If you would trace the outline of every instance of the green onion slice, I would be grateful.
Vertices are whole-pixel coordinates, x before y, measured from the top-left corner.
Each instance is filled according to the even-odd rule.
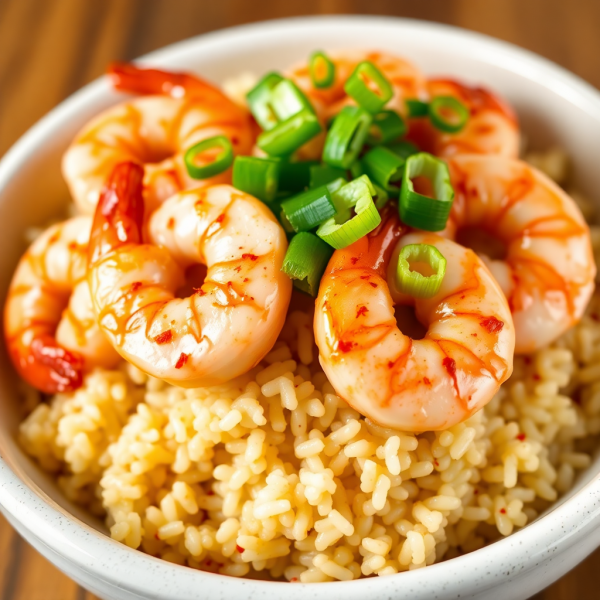
[[[321,131],[321,127],[316,116],[312,110],[305,108],[277,125],[268,131],[264,131],[258,136],[257,145],[269,155],[278,156],[283,156],[290,155],[301,146],[315,136]]]
[[[226,136],[221,135],[206,139],[192,146],[185,152],[184,161],[189,176],[195,179],[205,179],[221,173],[231,166],[234,158],[233,149],[231,142]]]
[[[316,165],[310,167],[310,177],[309,188],[315,188],[327,184],[337,179],[346,177],[346,171],[343,169],[326,165]]]
[[[271,72],[264,76],[258,84],[251,90],[247,93],[246,97],[248,104],[250,110],[257,122],[263,130],[269,130],[276,126],[280,119],[275,113],[271,103],[272,93],[275,87],[285,79],[279,73]]]
[[[320,164],[315,160],[291,162],[284,159],[279,159],[279,189],[288,192],[299,192],[310,186],[311,168]]]
[[[306,191],[282,202],[281,207],[282,213],[295,231],[300,232],[311,230],[336,214],[336,210],[332,201],[330,193],[326,186],[322,186],[317,188]]]
[[[309,64],[309,70],[312,83],[315,88],[323,89],[331,87],[335,79],[335,64],[321,51],[312,53]]]
[[[429,104],[425,102],[421,101],[417,99],[406,99],[405,103],[408,109],[409,117],[412,118],[426,117],[429,113]]]
[[[305,109],[314,112],[312,105],[308,99],[292,80],[284,79],[272,89],[270,103],[276,116],[279,121],[284,121],[290,117]]]
[[[358,240],[377,227],[382,220],[372,197],[375,191],[367,176],[363,176],[343,186],[336,192],[332,193],[332,199],[337,210],[336,215],[323,223],[317,231],[317,235],[336,249],[341,249],[346,247]],[[352,217],[352,208],[355,213]]]
[[[409,157],[405,163],[400,195],[400,216],[403,222],[409,226],[428,231],[439,231],[444,229],[453,203],[454,191],[450,182],[450,176],[448,168],[445,162],[427,153],[419,153]],[[412,179],[417,177],[423,177],[427,179],[433,189],[433,198],[415,192]]]
[[[400,182],[402,178],[405,160],[390,150],[384,147],[375,147],[364,155],[361,160],[362,165],[365,172],[371,179],[390,194],[399,195],[400,191]]]
[[[372,116],[360,107],[345,106],[336,117],[326,137],[322,160],[330,166],[346,169],[356,160],[362,148],[368,134],[372,121]]]
[[[412,155],[420,152],[419,148],[414,144],[406,140],[399,140],[401,141],[386,144],[386,148],[387,148],[402,158],[405,159]]]
[[[352,74],[345,83],[344,89],[348,95],[352,97],[357,103],[360,106],[369,112],[374,114],[379,112],[388,101],[392,98],[393,94],[392,86],[388,80],[374,64],[369,61],[364,61],[359,63]]]
[[[367,139],[367,143],[374,146],[391,142],[404,135],[407,130],[406,124],[400,115],[395,110],[384,110],[374,115],[372,124],[369,135]]]
[[[441,131],[448,133],[456,133],[464,128],[469,118],[469,109],[461,102],[457,99],[451,96],[438,96],[431,101],[429,107],[429,118],[434,127]]]
[[[293,237],[286,253],[281,270],[294,280],[294,286],[313,297],[317,296],[321,278],[334,249],[314,234],[307,232],[301,232]]]
[[[375,183],[372,183],[375,192],[373,195],[373,199],[378,210],[381,210],[387,203],[389,199],[389,195],[386,190],[379,186]]]
[[[399,291],[415,298],[425,299],[435,296],[439,291],[445,274],[447,261],[436,247],[426,244],[410,244],[403,247],[399,254],[395,282]]]
[[[275,200],[279,189],[279,174],[280,164],[275,160],[264,158],[245,156],[237,156],[234,162],[232,178],[232,183],[234,187],[255,197],[264,202],[269,203]]]

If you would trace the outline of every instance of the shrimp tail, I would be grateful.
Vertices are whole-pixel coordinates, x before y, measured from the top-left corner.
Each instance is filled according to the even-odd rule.
[[[120,163],[115,166],[103,190],[96,208],[88,251],[88,264],[92,265],[112,251],[125,244],[132,243],[137,244],[142,242],[142,227],[144,214],[143,185],[144,169],[138,164],[130,161]]]
[[[165,95],[177,98],[199,95],[208,92],[216,92],[215,88],[207,82],[194,75],[178,72],[169,72],[156,69],[142,69],[130,63],[113,62],[108,66],[107,73],[114,88],[121,91],[145,95]]]

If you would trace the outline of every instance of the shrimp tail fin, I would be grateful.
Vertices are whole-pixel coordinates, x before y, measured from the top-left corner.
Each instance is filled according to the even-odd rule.
[[[167,95],[175,98],[179,98],[190,95],[196,95],[201,92],[212,91],[217,91],[212,85],[193,75],[179,72],[169,72],[156,69],[142,69],[130,63],[113,62],[108,66],[107,73],[114,88],[121,91],[145,95],[158,94]]]
[[[26,371],[26,378],[36,387],[42,391],[49,394],[72,391],[80,387],[82,383],[84,362],[83,357],[60,346],[51,335],[43,335],[34,339],[31,343],[29,356],[27,357],[28,367]]]
[[[95,212],[88,251],[88,264],[92,265],[118,247],[128,243],[142,243],[142,227],[144,214],[143,183],[144,170],[139,164],[132,162],[122,162],[115,166],[103,190]]]

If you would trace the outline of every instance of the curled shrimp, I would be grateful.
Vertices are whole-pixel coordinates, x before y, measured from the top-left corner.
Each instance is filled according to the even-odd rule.
[[[151,375],[184,387],[217,384],[241,375],[256,365],[273,346],[284,323],[291,292],[291,280],[280,271],[288,244],[285,233],[271,212],[262,202],[227,185],[220,185],[182,192],[166,201],[152,216],[148,225],[153,244],[142,243],[143,200],[141,167],[132,163],[122,163],[115,168],[97,207],[89,250],[89,281],[98,321],[117,351],[130,362]],[[203,284],[189,297],[175,298],[175,291],[182,286],[184,268],[196,264],[206,264],[207,271]]]
[[[321,365],[335,389],[354,409],[383,426],[409,431],[441,430],[462,421],[489,401],[501,385],[511,374],[514,345],[514,329],[506,299],[485,265],[474,252],[435,234],[417,232],[404,235],[397,217],[389,210],[378,229],[346,248],[335,252],[322,279],[316,304],[314,325]],[[407,244],[427,244],[435,246],[447,260],[446,274],[439,291],[430,299],[416,299],[400,294],[394,282],[394,269],[400,250]],[[395,317],[395,305],[413,305],[418,320],[427,330],[422,339],[413,339],[401,331]]]
[[[482,154],[496,154],[517,159],[519,153],[520,139],[518,121],[515,113],[508,103],[495,93],[480,87],[471,87],[454,80],[446,79],[432,79],[427,82],[427,92],[430,99],[441,96],[452,96],[461,101],[469,110],[469,118],[464,128],[456,133],[446,133],[435,128],[427,118],[411,119],[408,137],[423,150],[438,156],[447,157],[465,153]]]
[[[115,165],[125,161],[134,161],[144,165],[144,196],[149,212],[167,198],[180,190],[201,185],[199,181],[191,178],[187,172],[183,157],[186,150],[200,141],[218,135],[225,135],[231,140],[235,153],[244,154],[251,150],[254,140],[254,130],[249,114],[212,85],[192,75],[140,68],[125,64],[115,64],[108,70],[115,89],[145,95],[109,108],[86,125],[73,142],[63,157],[62,170],[76,204],[81,212],[93,214],[102,188]],[[202,183],[230,182],[231,169]]]
[[[460,155],[448,160],[452,181],[456,194],[446,233],[466,241],[475,234],[487,236],[481,248],[483,254],[490,254],[493,238],[501,242],[500,257],[486,258],[486,263],[508,298],[516,330],[516,352],[521,353],[531,352],[550,343],[580,319],[593,292],[596,269],[592,251],[589,228],[574,201],[548,177],[524,162],[498,156]]]
[[[51,227],[34,242],[21,259],[11,282],[5,307],[4,318],[5,335],[10,356],[21,377],[38,389],[49,394],[72,390],[80,386],[84,370],[93,366],[114,367],[120,358],[97,326],[86,278],[87,249],[92,218],[83,215]]]

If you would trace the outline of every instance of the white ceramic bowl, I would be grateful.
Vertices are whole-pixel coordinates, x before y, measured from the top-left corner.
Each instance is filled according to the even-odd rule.
[[[37,550],[79,583],[106,600],[151,600],[234,599],[294,600],[342,598],[353,600],[375,598],[448,599],[453,598],[524,599],[553,582],[589,554],[600,542],[600,458],[579,478],[574,489],[537,521],[504,540],[460,558],[395,576],[350,582],[303,585],[235,579],[176,566],[128,548],[107,538],[103,525],[66,500],[51,479],[26,457],[15,441],[20,415],[15,376],[6,358],[0,364],[0,436],[3,455],[0,460],[0,508],[11,523]],[[357,17],[327,17],[275,21],[225,30],[180,43],[147,56],[143,61],[149,65],[191,70],[217,82],[245,71],[260,73],[287,66],[317,48],[369,48],[385,50],[407,57],[429,74],[446,74],[487,85],[505,95],[518,110],[524,130],[534,146],[542,148],[555,141],[566,148],[574,160],[576,186],[591,197],[600,186],[597,158],[600,147],[600,93],[570,73],[533,54],[483,36],[440,25],[389,18]],[[60,156],[79,128],[100,110],[122,99],[102,78],[77,93],[46,116],[21,139],[0,163],[0,288],[4,294],[23,245],[22,237],[25,226],[41,224],[56,213],[69,197],[59,169]]]

